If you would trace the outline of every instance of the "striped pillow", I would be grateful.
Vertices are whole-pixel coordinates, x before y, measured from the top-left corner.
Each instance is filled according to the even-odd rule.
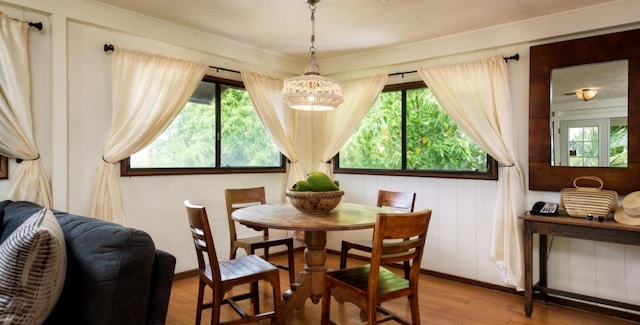
[[[41,324],[51,312],[61,293],[64,282],[66,269],[66,251],[63,233],[57,220],[51,211],[47,209],[42,209],[30,217],[7,238],[0,246],[0,324]]]

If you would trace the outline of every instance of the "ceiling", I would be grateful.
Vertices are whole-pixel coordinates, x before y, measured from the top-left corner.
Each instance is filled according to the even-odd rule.
[[[318,60],[354,55],[492,27],[616,1],[612,0],[519,0],[515,1],[499,0],[323,0],[316,4],[316,47]],[[130,0],[86,0],[92,2],[123,9],[198,31],[211,34],[262,50],[305,61],[309,58],[311,27],[309,7],[305,0]]]

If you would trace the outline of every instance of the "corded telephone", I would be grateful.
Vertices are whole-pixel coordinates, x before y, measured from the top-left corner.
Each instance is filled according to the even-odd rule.
[[[554,216],[558,214],[558,204],[554,203],[549,203],[541,201],[537,201],[539,202],[534,203],[533,207],[532,207],[530,212],[533,214],[537,215],[550,216]]]

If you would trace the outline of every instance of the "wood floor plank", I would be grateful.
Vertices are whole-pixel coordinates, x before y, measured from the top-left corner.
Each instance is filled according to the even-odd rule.
[[[427,275],[421,275],[420,284],[420,315],[422,324],[453,325],[467,324],[490,325],[506,324],[511,325],[551,324],[556,325],[629,325],[638,323],[630,321],[565,307],[534,302],[534,311],[531,319],[524,316],[524,297]],[[172,289],[166,325],[194,325],[198,282],[196,277],[175,281]],[[320,303],[315,305],[308,299],[303,308],[294,312],[289,321],[290,325],[320,324]],[[340,305],[333,300],[331,315],[337,321],[343,324],[354,324],[359,322],[359,310],[351,304]],[[390,309],[396,311],[409,318],[410,312],[407,299],[399,299],[384,306]],[[261,295],[261,310],[268,310],[272,305],[269,294],[271,287],[263,282],[260,286]],[[340,257],[328,254],[327,264],[328,268],[338,269]],[[302,252],[298,251],[295,256],[297,273],[303,268],[304,260]],[[281,271],[281,287],[283,291],[289,288],[287,271]],[[228,307],[224,307],[223,320],[235,316],[234,312]],[[204,311],[201,324],[210,324],[210,311]],[[272,258],[276,262],[286,264],[286,256],[282,255]],[[357,265],[357,261],[349,260],[349,266]],[[211,296],[210,291],[205,291],[205,298]],[[240,289],[247,291],[249,287]],[[268,324],[268,320],[260,324]]]

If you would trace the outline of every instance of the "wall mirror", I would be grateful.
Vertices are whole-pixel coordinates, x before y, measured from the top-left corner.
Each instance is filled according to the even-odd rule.
[[[550,125],[551,129],[551,166],[588,167],[627,167],[628,163],[628,97],[628,60],[611,61],[551,69]]]
[[[558,191],[566,187],[573,187],[573,180],[580,176],[598,176],[604,181],[604,188],[615,190],[621,195],[640,190],[640,45],[640,29],[535,46],[531,47],[530,57],[529,130],[529,190]],[[609,139],[600,140],[605,133]],[[610,140],[612,136],[616,138],[614,143]]]

